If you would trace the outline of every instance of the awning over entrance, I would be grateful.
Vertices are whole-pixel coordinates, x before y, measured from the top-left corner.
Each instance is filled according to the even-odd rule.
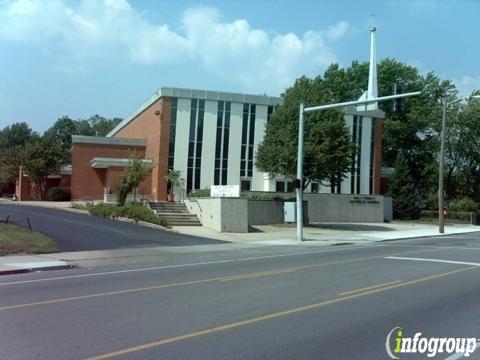
[[[130,159],[126,158],[109,158],[99,157],[95,157],[91,159],[90,163],[92,168],[101,169],[106,169],[112,167],[125,167],[129,165]],[[148,159],[143,159],[141,160],[143,164],[152,164],[152,160]]]

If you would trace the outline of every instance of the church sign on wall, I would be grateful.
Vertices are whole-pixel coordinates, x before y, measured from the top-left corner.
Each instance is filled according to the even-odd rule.
[[[240,186],[238,185],[211,185],[210,197],[240,197]]]

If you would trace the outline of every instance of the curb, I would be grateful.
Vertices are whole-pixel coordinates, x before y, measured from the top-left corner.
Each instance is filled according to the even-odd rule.
[[[70,264],[66,264],[64,265],[59,265],[43,267],[38,267],[20,268],[16,269],[0,270],[0,276],[4,275],[8,275],[19,274],[35,272],[42,271],[59,270],[63,270],[72,269],[78,267],[75,265]]]
[[[404,237],[392,239],[374,240],[371,242],[383,242],[398,241],[414,239],[427,238],[435,237],[452,236],[467,234],[476,233],[480,232],[480,227],[478,230],[466,232],[454,233],[448,233],[450,234],[445,233],[432,235],[423,235],[412,237]]]

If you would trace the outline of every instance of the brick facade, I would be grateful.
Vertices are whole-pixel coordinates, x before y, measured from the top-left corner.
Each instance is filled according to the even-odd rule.
[[[42,200],[42,191],[38,185],[30,182],[29,178],[23,171],[20,166],[18,178],[15,184],[15,193],[17,197],[18,201]],[[71,188],[71,175],[62,174],[58,176],[52,176],[47,179],[45,186],[45,190],[47,194],[49,189],[53,187],[62,187]]]
[[[117,158],[129,158],[134,152],[139,156],[145,158],[145,147],[143,146],[101,144],[91,143],[79,143],[73,142],[71,192],[72,190],[72,200],[90,199],[103,200],[105,192],[105,187],[110,187],[111,192],[115,190],[119,178],[123,172],[123,169],[116,168],[102,169],[96,169],[91,167],[91,161],[94,157]],[[138,192],[150,195],[151,181],[151,176],[140,184]]]
[[[151,195],[156,200],[166,200],[167,192],[167,185],[165,177],[168,171],[168,157],[170,130],[171,102],[170,98],[161,98],[154,102],[142,112],[132,121],[114,135],[114,138],[145,138],[147,141],[145,152],[145,158],[153,160],[153,166],[151,177]]]

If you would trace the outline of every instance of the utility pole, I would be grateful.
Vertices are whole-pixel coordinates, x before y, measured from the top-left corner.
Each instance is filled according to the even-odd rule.
[[[444,154],[445,150],[446,128],[446,121],[447,101],[445,97],[442,102],[442,119],[441,142],[440,154],[439,165],[439,177],[438,200],[438,209],[439,229],[439,233],[444,233],[444,180]]]
[[[304,148],[304,119],[305,113],[304,104],[301,102],[300,106],[298,134],[298,141],[297,164],[297,170],[296,193],[296,234],[297,240],[301,241],[303,238],[303,170]]]

